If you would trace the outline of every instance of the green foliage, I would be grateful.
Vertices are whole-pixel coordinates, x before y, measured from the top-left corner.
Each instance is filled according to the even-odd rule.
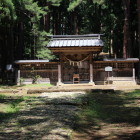
[[[114,54],[118,57],[122,57],[123,43],[123,37],[124,15],[124,10],[122,4],[119,0],[60,0],[0,0],[0,31],[1,29],[0,37],[0,41],[2,46],[0,49],[0,58],[6,61],[2,61],[3,64],[0,64],[0,67],[4,67],[1,69],[5,69],[6,63],[13,63],[14,60],[23,59],[53,59],[52,53],[45,48],[48,42],[47,35],[52,34],[58,34],[62,35],[71,34],[88,34],[105,33],[103,40],[105,43],[104,51],[107,52],[112,49]],[[137,10],[137,5],[136,1],[130,0],[130,24],[129,22],[130,30],[130,37],[132,44],[129,46],[133,46],[129,50],[134,53],[133,56],[138,58],[138,29]],[[9,53],[11,58],[9,60]]]
[[[40,83],[38,84],[29,84],[21,86],[23,87],[28,87],[26,88],[33,87],[41,87],[39,88],[46,87],[52,87],[54,85],[47,83],[44,84]]]
[[[53,6],[60,6],[60,3],[64,0],[48,0],[48,2],[51,2]]]
[[[69,3],[68,11],[71,11],[75,9],[78,5],[82,3],[83,0],[71,0],[70,5]]]
[[[126,98],[132,98],[130,99],[134,98],[132,99],[139,98],[140,98],[140,90],[136,90],[126,93],[126,97],[125,95]]]
[[[32,16],[33,17],[30,17],[31,22],[34,23],[38,23],[41,17],[47,13],[42,9],[44,8],[40,7],[39,8],[38,2],[34,2],[33,0],[30,0],[26,1],[28,0],[23,0],[22,3],[23,5],[24,3],[24,6],[25,10],[29,11]],[[34,27],[35,29],[37,25],[34,25]]]
[[[47,59],[51,60],[55,58],[54,55],[52,55],[51,51],[46,48],[46,47],[48,43],[47,39],[46,41],[46,36],[49,35],[47,32],[44,31],[40,32],[42,31],[38,32],[38,36],[36,44],[37,54],[36,52],[36,57],[39,59]]]
[[[54,55],[51,54],[51,51],[45,48],[41,48],[39,49],[38,49],[36,57],[40,59],[47,59],[51,60],[55,58]]]
[[[0,94],[0,100],[6,98],[6,95]]]
[[[8,96],[2,95],[0,95],[0,100],[3,100],[1,99],[6,100],[7,100],[6,103],[4,101],[3,103],[5,106],[2,111],[1,113],[0,111],[0,119],[2,120],[7,118],[18,112],[20,108],[19,105],[23,100],[24,102],[24,98],[22,97],[17,97],[17,99],[9,99],[12,97],[8,98]]]
[[[92,0],[94,4],[95,3],[100,4],[104,4],[106,0]]]
[[[32,78],[33,81],[32,82],[33,84],[37,84],[37,80],[42,77],[39,76],[41,75],[34,75]]]
[[[24,80],[25,82],[24,78],[20,77],[20,81],[19,79],[20,85],[23,85]]]
[[[42,29],[40,23],[39,23],[41,18],[45,15],[47,14],[46,9],[46,7],[40,7],[38,3],[33,0],[20,0],[19,2],[18,0],[17,7],[19,4],[19,9],[21,12],[22,16],[25,16],[26,20],[25,21],[26,27],[25,25],[26,32],[25,32],[27,39],[26,38],[27,42],[25,45],[25,49],[24,52],[27,57],[30,57],[32,48],[35,48],[36,52],[36,54],[33,54],[38,58],[44,59],[47,58],[51,58],[51,53],[49,51],[45,51],[45,54],[41,55],[41,51],[46,49],[43,48],[47,45],[48,41],[46,41],[46,36],[49,34],[43,30]],[[24,19],[20,19],[18,20],[22,20]],[[21,18],[21,16],[18,17]]]
[[[29,76],[31,79],[32,77],[32,82],[33,84],[37,84],[38,81],[37,80],[42,77],[36,73],[34,69],[34,67],[32,67],[32,70]]]
[[[13,1],[15,0],[1,0],[0,3],[0,20],[4,18],[8,18],[7,17],[12,20],[15,20],[16,19],[15,8]]]

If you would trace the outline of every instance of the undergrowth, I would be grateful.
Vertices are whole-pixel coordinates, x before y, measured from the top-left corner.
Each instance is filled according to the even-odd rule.
[[[0,103],[5,107],[1,110],[3,111],[0,111],[0,121],[1,121],[8,118],[9,117],[10,117],[15,114],[19,111],[21,107],[20,103],[24,101],[27,101],[29,99],[34,99],[34,97],[25,97],[27,96],[23,97],[15,96],[11,97],[13,96],[9,96],[1,94],[0,95]]]
[[[75,129],[79,131],[83,130],[90,127],[91,126],[100,126],[101,123],[126,123],[136,125],[140,125],[140,121],[139,119],[140,113],[140,109],[138,103],[137,105],[137,100],[139,100],[140,98],[140,90],[134,90],[136,91],[126,92],[117,91],[113,92],[95,91],[88,93],[87,92],[87,97],[86,97],[88,101],[86,105],[81,108],[81,111],[76,114],[76,125]],[[135,102],[135,106],[133,105]],[[127,106],[128,104],[129,106],[129,107]]]

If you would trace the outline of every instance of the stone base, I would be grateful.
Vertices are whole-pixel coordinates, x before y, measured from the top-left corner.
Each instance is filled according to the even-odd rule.
[[[94,82],[90,82],[87,84],[91,85],[95,85],[95,83]]]
[[[60,86],[65,85],[61,82],[56,82],[58,83],[55,85]]]
[[[108,80],[110,81],[95,81],[95,85],[112,85],[125,86],[133,86],[131,85],[135,86],[136,84],[136,82],[134,81],[114,81]]]
[[[134,81],[113,81],[113,85],[126,86],[131,86],[129,87],[134,86],[136,85],[136,82]]]

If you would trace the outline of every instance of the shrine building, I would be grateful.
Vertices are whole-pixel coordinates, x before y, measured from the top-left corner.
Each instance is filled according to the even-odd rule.
[[[101,53],[105,43],[101,39],[101,34],[89,34],[87,35],[58,35],[50,36],[51,38],[48,44],[47,48],[52,51],[52,52],[56,57],[56,61],[40,60],[20,60],[14,61],[17,67],[16,74],[16,82],[18,85],[22,78],[25,84],[32,83],[33,77],[38,76],[36,80],[40,83],[51,83],[59,85],[68,84],[79,84],[84,83],[93,85],[100,84],[105,84],[107,83],[114,84],[129,82],[135,83],[135,69],[134,64],[140,60],[136,58],[129,58],[125,59],[121,58],[114,59],[105,58],[107,59],[99,59]]]

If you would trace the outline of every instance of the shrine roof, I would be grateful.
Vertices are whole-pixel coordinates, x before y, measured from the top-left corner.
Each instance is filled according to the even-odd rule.
[[[89,47],[94,46],[102,46],[100,47],[104,46],[104,44],[102,40],[101,41],[100,36],[103,34],[89,34],[87,35],[57,35],[51,36],[51,39],[47,47],[86,47],[91,46]]]
[[[116,58],[110,59],[106,58],[100,61],[94,61],[94,63],[113,63],[111,62],[115,63],[113,62],[118,63],[118,62],[121,63],[133,62],[134,63],[139,62],[139,59],[137,58],[118,58],[114,59]]]
[[[51,62],[48,60],[17,60],[13,63],[18,64],[34,64],[38,63],[36,64],[41,63],[49,63],[47,64],[52,63],[58,63],[56,62]]]
[[[117,59],[114,58],[112,59],[104,59],[104,61],[139,61],[139,59],[137,58],[115,58]]]

